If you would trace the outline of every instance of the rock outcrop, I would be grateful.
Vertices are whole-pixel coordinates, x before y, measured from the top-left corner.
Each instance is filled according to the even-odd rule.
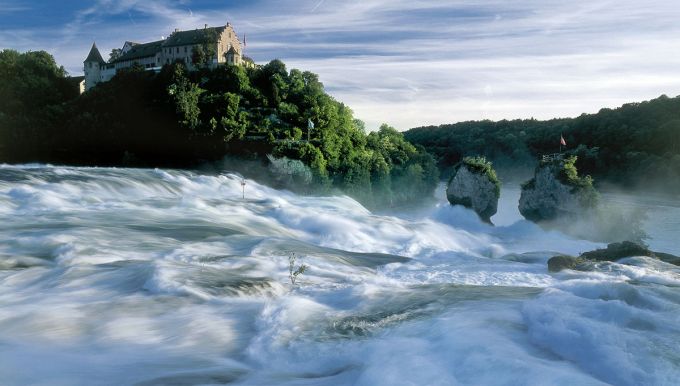
[[[483,221],[490,223],[490,218],[497,212],[498,200],[500,196],[500,183],[492,167],[491,163],[482,157],[466,157],[462,162],[457,165],[454,174],[448,183],[446,192],[448,201],[453,205],[461,205],[474,210]]]
[[[627,257],[640,256],[655,257],[655,253],[650,250],[646,247],[637,243],[629,241],[624,241],[624,242],[608,244],[607,249],[599,249],[592,251],[583,253],[580,257],[591,260],[600,261],[615,261],[619,259]]]
[[[571,256],[565,255],[559,255],[553,257],[549,259],[547,263],[549,272],[558,272],[564,269],[576,269],[579,265],[584,263],[583,259]]]
[[[575,166],[576,157],[565,158],[557,157],[546,161],[542,161],[536,169],[534,178],[522,185],[522,189],[519,204],[519,211],[526,219],[536,222],[550,221],[560,219],[574,219],[596,208],[598,203],[598,195],[593,186],[590,177],[583,178],[578,176]]]
[[[577,269],[584,267],[586,262],[616,261],[623,258],[641,256],[652,257],[671,264],[680,265],[680,257],[665,253],[652,251],[640,244],[630,241],[608,244],[607,248],[586,252],[577,257],[562,255],[555,256],[548,260],[548,270],[551,272],[557,272],[566,269]]]
[[[671,264],[680,265],[680,257],[666,253],[653,251],[638,243],[630,241],[626,241],[622,242],[608,244],[607,249],[600,249],[584,253],[580,255],[580,258],[598,261],[615,261],[626,257],[643,256],[652,257]]]

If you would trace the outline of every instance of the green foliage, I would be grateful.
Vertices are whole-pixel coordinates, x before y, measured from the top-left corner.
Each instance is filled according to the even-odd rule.
[[[36,143],[38,137],[58,132],[58,144],[51,147],[60,150],[47,156],[26,152],[32,161],[105,165],[189,167],[207,161],[215,161],[227,155],[270,163],[282,176],[279,180],[286,188],[293,189],[303,186],[305,191],[312,191],[311,185],[322,191],[332,187],[339,188],[369,206],[396,205],[431,195],[438,182],[438,172],[434,158],[422,149],[409,143],[400,132],[384,124],[378,132],[366,134],[363,122],[355,119],[352,110],[326,93],[316,74],[295,70],[288,71],[283,61],[275,60],[261,67],[249,69],[228,65],[190,71],[180,62],[164,66],[158,74],[137,67],[121,71],[109,82],[101,83],[78,98],[76,86],[64,82],[74,95],[59,92],[65,74],[47,53],[18,54],[14,51],[4,51],[0,57],[0,78],[8,81],[0,85],[0,95],[9,102],[0,107],[0,122],[6,122],[6,127],[24,127],[39,134],[14,133],[28,144]],[[38,123],[16,124],[25,117],[41,115],[27,113],[32,109],[51,113],[54,108],[62,113],[48,116]],[[33,58],[21,67],[16,64],[25,57]],[[304,172],[290,174],[287,165]],[[6,143],[16,143],[18,139],[7,137]]]
[[[581,203],[586,207],[595,207],[599,201],[599,196],[593,185],[593,180],[591,176],[580,177],[576,167],[578,156],[570,156],[554,161],[554,163],[558,168],[557,178],[563,183],[567,185],[572,186],[574,190],[580,190]]]
[[[109,63],[113,62],[117,59],[121,57],[123,54],[122,49],[118,48],[113,48],[109,55]]]
[[[562,182],[574,186],[592,186],[592,180],[587,178],[583,178],[579,177],[577,169],[575,165],[577,158],[576,156],[570,156],[563,159],[555,162],[559,165],[560,171],[558,177]]]
[[[54,150],[59,148],[60,138],[55,134],[66,118],[65,103],[77,97],[78,93],[77,84],[69,80],[63,67],[58,66],[51,55],[43,51],[20,53],[14,50],[5,49],[0,52],[0,154],[3,162],[22,162],[49,157]]]
[[[445,125],[416,128],[405,132],[406,139],[422,146],[436,156],[440,170],[449,170],[465,156],[480,154],[493,161],[495,166],[500,169],[516,168],[531,169],[542,154],[551,154],[559,151],[559,138],[563,135],[569,147],[563,149],[565,155],[579,156],[575,164],[582,173],[594,176],[598,181],[628,186],[653,187],[673,192],[680,192],[680,97],[670,98],[663,96],[651,101],[627,104],[617,109],[603,109],[595,114],[584,114],[576,118],[541,121],[535,120],[472,121]]]
[[[186,69],[182,64],[177,63],[173,65],[174,71],[172,77],[172,83],[167,87],[167,91],[171,98],[175,106],[175,110],[181,124],[186,127],[192,130],[197,130],[200,122],[199,119],[200,111],[198,103],[200,95],[205,91],[196,84],[190,81],[186,75]]]
[[[209,43],[217,41],[217,34],[214,29],[209,29],[204,31],[206,38],[204,39],[204,43],[193,47],[192,54],[192,64],[199,68],[203,68],[208,67],[212,63],[213,59],[216,59],[217,53],[216,49],[214,44]]]

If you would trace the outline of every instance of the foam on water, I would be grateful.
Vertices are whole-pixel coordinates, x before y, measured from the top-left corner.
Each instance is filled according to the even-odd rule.
[[[0,380],[7,385],[39,384],[62,385],[135,384],[360,385],[492,385],[503,384],[602,385],[675,384],[680,374],[680,269],[643,256],[614,263],[598,263],[591,272],[547,273],[546,261],[556,253],[577,254],[603,245],[544,230],[517,217],[513,191],[504,192],[496,228],[480,222],[472,212],[445,204],[439,191],[440,204],[417,212],[374,214],[349,197],[303,197],[247,180],[245,201],[242,197],[241,176],[230,174],[208,176],[185,171],[2,165],[0,171]],[[310,267],[292,289],[288,277],[290,253]],[[673,249],[663,232],[654,235],[659,244]],[[663,229],[670,229],[668,217],[664,217]]]

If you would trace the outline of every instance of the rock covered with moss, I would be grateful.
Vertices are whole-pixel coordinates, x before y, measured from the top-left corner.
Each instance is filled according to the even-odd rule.
[[[547,263],[549,272],[558,272],[565,269],[576,269],[586,261],[581,258],[565,255],[558,255],[549,259]]]
[[[606,248],[595,250],[583,253],[578,257],[563,255],[554,256],[548,260],[548,270],[551,272],[557,272],[566,269],[582,269],[586,266],[588,262],[614,262],[624,258],[645,256],[660,260],[670,264],[680,265],[680,257],[666,253],[653,251],[644,245],[633,241],[625,241],[621,242],[613,243],[608,244]]]
[[[581,254],[580,258],[598,261],[615,261],[623,258],[630,257],[643,256],[655,258],[674,265],[680,265],[680,257],[671,254],[660,252],[656,252],[651,250],[646,246],[636,242],[630,241],[625,241],[621,242],[608,244],[606,249],[599,249]]]
[[[584,177],[579,177],[575,166],[576,156],[564,158],[558,156],[541,162],[536,169],[534,178],[522,185],[522,189],[519,204],[519,211],[526,219],[536,222],[551,221],[551,220],[576,218],[597,208],[599,200],[599,196],[592,183],[592,179],[588,176]]]
[[[474,210],[484,222],[490,222],[490,219],[497,211],[498,200],[500,196],[500,183],[493,168],[491,163],[482,157],[467,157],[455,167],[455,171],[447,186],[447,198],[451,205],[461,205]]]

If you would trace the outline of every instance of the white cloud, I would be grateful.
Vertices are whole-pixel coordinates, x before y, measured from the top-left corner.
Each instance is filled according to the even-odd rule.
[[[0,1],[0,16],[29,10],[32,8],[27,5],[11,1]]]

